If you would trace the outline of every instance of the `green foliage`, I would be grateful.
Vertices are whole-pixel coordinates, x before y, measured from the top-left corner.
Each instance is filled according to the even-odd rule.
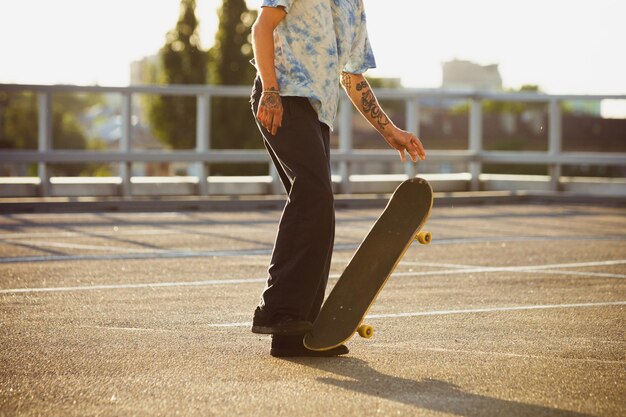
[[[484,113],[507,113],[520,114],[528,110],[539,110],[545,108],[545,103],[527,102],[508,102],[489,100],[484,100],[482,107]],[[538,85],[522,85],[519,90],[512,89],[508,89],[507,92],[516,93],[542,93]],[[465,114],[469,113],[469,103],[465,102],[466,103],[459,104],[453,107],[452,112],[454,114]]]
[[[388,88],[401,88],[402,86],[401,80],[398,78],[390,78],[374,77],[366,76],[367,81],[373,89]]]
[[[251,27],[256,19],[256,11],[248,10],[245,0],[224,0],[218,12],[219,20],[218,30],[216,34],[214,46],[209,51],[210,60],[209,69],[209,80],[210,84],[229,85],[251,85],[256,71],[249,61],[253,58],[253,54],[251,42]]]
[[[87,139],[81,127],[77,122],[74,114],[68,111],[64,111],[64,106],[60,103],[53,103],[52,114],[52,145],[53,149],[64,150],[83,150],[87,148]],[[50,164],[51,176],[78,176],[88,169],[88,164]],[[76,104],[75,100],[71,99],[69,104]],[[78,110],[78,105],[73,110]]]
[[[197,29],[198,23],[195,13],[196,0],[181,0],[180,7],[180,15],[175,28],[166,35],[166,42],[159,52],[162,70],[157,81],[160,84],[205,84],[206,80],[207,56],[200,46],[200,41]],[[156,96],[150,99],[148,113],[154,135],[164,144],[175,149],[186,149],[195,147],[196,119],[196,98],[192,96]]]
[[[37,149],[37,120],[38,116],[37,107],[37,94],[30,92],[16,93],[0,92],[0,149]]]
[[[209,70],[208,79],[211,84],[226,85],[241,85],[252,86],[256,72],[255,68],[249,62],[253,56],[251,41],[251,27],[256,18],[256,11],[249,11],[244,0],[224,0],[218,13],[220,21],[214,45],[209,51]],[[247,99],[218,97],[213,100],[212,105],[211,141],[213,149],[258,149],[263,147],[261,138],[257,128]],[[216,164],[211,167],[214,174],[231,175],[258,175],[267,173],[267,166],[255,164]]]
[[[26,91],[17,93],[0,92],[0,149],[13,149],[34,150],[38,149],[38,106],[36,93]],[[102,101],[102,96],[95,94],[73,94],[57,93],[51,97],[52,149],[63,149],[81,150],[90,148],[87,136],[77,120],[86,109]],[[91,175],[96,171],[103,172],[102,164],[51,164],[51,174],[63,176],[84,175]],[[36,174],[35,165],[28,168],[29,174]]]

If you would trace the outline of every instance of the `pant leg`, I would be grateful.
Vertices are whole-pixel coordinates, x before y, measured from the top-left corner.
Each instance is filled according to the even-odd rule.
[[[285,170],[282,166],[278,158],[270,146],[268,142],[264,138],[264,145],[271,159],[273,164],[277,171],[282,184],[287,194],[289,194],[291,189],[291,181]]]
[[[313,304],[306,318],[307,321],[314,322],[318,315],[324,300],[332,258],[335,232],[335,214],[333,209],[332,218],[332,231],[331,244],[329,245],[319,286],[315,296]],[[331,171],[330,158],[330,131],[327,125],[323,125],[322,130],[324,141],[325,152],[328,163],[328,167],[327,168],[330,176]],[[330,182],[332,188],[332,179],[328,178]]]
[[[261,307],[271,314],[289,314],[301,319],[309,318],[312,311],[319,310],[324,293],[328,272],[329,254],[332,250],[334,235],[334,205],[330,175],[327,127],[318,120],[316,112],[305,97],[282,97],[284,113],[282,126],[274,136],[260,126],[265,142],[283,182],[287,179],[288,198],[280,222],[268,271],[269,277],[262,295]],[[261,90],[258,84],[252,100],[254,114],[257,109]]]

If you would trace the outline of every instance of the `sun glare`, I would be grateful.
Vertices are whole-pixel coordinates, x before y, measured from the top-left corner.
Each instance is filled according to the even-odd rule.
[[[620,40],[626,39],[626,26],[620,21],[626,13],[626,2],[614,0],[580,1],[550,0],[530,0],[519,2],[448,0],[427,1],[387,0],[364,0],[368,16],[369,34],[378,65],[371,75],[400,78],[404,86],[437,88],[442,84],[442,62],[458,59],[484,64],[497,64],[505,87],[518,87],[525,84],[536,84],[547,93],[594,94],[626,94],[626,55],[615,52]],[[0,30],[0,38],[7,40],[19,35],[20,42],[4,42],[3,47],[3,62],[0,66],[0,83],[50,83],[124,85],[129,84],[130,62],[158,53],[167,32],[174,27],[179,11],[179,0],[116,0],[102,1],[66,0],[23,0],[0,3],[0,16],[4,17]],[[198,0],[196,12],[200,22],[201,46],[206,49],[211,46],[218,21],[216,12],[221,0]],[[260,0],[247,1],[249,7],[258,7]],[[611,104],[606,109],[622,108]]]

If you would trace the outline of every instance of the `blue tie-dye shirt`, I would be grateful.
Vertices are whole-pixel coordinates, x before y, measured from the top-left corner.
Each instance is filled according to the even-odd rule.
[[[284,7],[287,14],[274,31],[276,76],[282,96],[297,96],[309,98],[321,121],[332,128],[337,111],[340,87],[339,78],[342,71],[361,75],[369,68],[375,68],[375,60],[367,35],[365,11],[362,0],[263,0],[262,7]]]

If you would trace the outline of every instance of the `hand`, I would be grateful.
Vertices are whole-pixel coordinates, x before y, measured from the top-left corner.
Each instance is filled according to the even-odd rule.
[[[282,126],[283,108],[281,99],[278,92],[264,92],[261,96],[256,117],[260,124],[274,136],[277,132],[278,128]]]
[[[417,158],[424,161],[426,154],[421,142],[416,136],[409,132],[393,127],[389,134],[385,135],[384,136],[385,141],[394,149],[398,150],[402,162],[406,162],[405,151],[409,153],[410,157],[413,162],[417,162]]]

